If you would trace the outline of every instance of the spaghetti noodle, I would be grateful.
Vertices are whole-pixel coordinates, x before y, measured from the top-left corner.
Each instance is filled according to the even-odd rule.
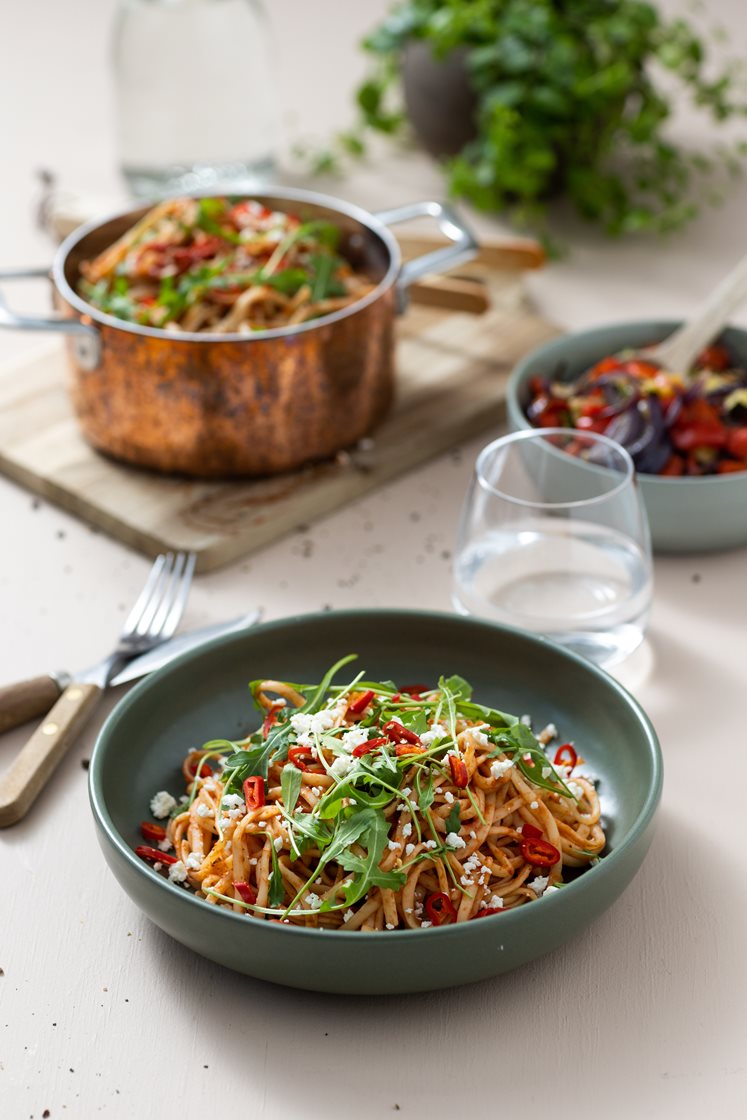
[[[373,290],[372,281],[357,272],[337,252],[341,229],[327,220],[302,221],[297,215],[269,209],[257,201],[214,198],[176,198],[160,203],[98,257],[81,265],[80,293],[90,304],[118,318],[169,331],[243,333],[297,325],[347,307]]]
[[[172,814],[158,848],[137,848],[138,854],[217,907],[229,907],[253,918],[326,929],[359,930],[419,929],[465,921],[511,910],[562,887],[564,874],[593,864],[606,846],[595,783],[578,771],[580,761],[572,744],[564,744],[547,756],[556,729],[549,725],[537,738],[522,720],[473,701],[470,686],[460,677],[441,678],[437,687],[403,686],[355,678],[347,687],[332,686],[333,678],[352,656],[337,663],[318,686],[266,680],[252,682],[252,693],[265,718],[261,729],[239,742],[216,740],[188,753],[183,768],[187,791],[180,804],[162,791],[151,802],[154,815]],[[143,837],[151,840],[159,826],[143,822]]]

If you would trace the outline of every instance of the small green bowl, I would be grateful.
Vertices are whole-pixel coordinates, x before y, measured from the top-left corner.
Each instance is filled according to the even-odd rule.
[[[722,550],[747,544],[747,476],[746,472],[700,477],[663,477],[647,474],[637,474],[649,521],[653,548],[658,553],[687,553]],[[506,398],[509,423],[513,430],[531,428],[525,410],[530,402],[529,381],[532,376],[553,376],[563,380],[573,380],[601,358],[629,347],[638,348],[663,340],[679,326],[679,322],[655,320],[615,324],[562,336],[531,352],[518,363],[509,379]],[[721,339],[741,365],[747,366],[747,331],[732,326],[723,332]]]
[[[90,797],[99,839],[110,869],[136,905],[167,933],[200,954],[239,972],[294,987],[335,993],[378,994],[423,991],[472,982],[512,969],[561,945],[599,916],[629,884],[649,848],[662,782],[662,761],[655,732],[639,705],[607,674],[542,638],[457,615],[385,610],[321,613],[282,620],[217,639],[185,655],[141,683],[113,711],[99,735],[90,765]],[[437,681],[439,675],[459,673],[473,684],[476,698],[504,710],[532,714],[536,728],[555,721],[563,740],[573,739],[598,781],[609,845],[604,858],[557,893],[507,913],[444,928],[370,933],[313,930],[256,921],[209,904],[158,875],[134,854],[141,820],[149,816],[149,801],[156,790],[182,791],[181,762],[188,750],[216,737],[236,738],[258,725],[246,682],[264,675],[291,680],[317,681],[336,659],[349,652],[359,653],[359,666],[376,679]]]

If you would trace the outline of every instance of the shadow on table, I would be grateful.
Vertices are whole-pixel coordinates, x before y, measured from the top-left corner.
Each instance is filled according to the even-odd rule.
[[[286,989],[232,973],[197,957],[148,924],[144,948],[200,1024],[202,1037],[217,1042],[224,1071],[242,1069],[255,1088],[289,1115],[309,1117],[349,1115],[362,1091],[371,1114],[402,1109],[416,1115],[436,1092],[442,1107],[462,1101],[466,1085],[482,1085],[481,1098],[497,1077],[504,1106],[526,1100],[526,1077],[530,1077],[533,1095],[571,1092],[566,1105],[603,1091],[609,1111],[610,1094],[629,1091],[632,1079],[651,1094],[668,1093],[689,1071],[723,1062],[723,1041],[735,1036],[730,1022],[737,1005],[728,1000],[729,963],[715,969],[717,931],[727,920],[733,889],[730,870],[715,859],[705,828],[661,812],[658,834],[645,865],[629,889],[583,936],[541,960],[502,977],[468,987],[414,996],[340,997]],[[700,1026],[711,1017],[715,1001],[719,1001],[718,1032],[705,1033]]]

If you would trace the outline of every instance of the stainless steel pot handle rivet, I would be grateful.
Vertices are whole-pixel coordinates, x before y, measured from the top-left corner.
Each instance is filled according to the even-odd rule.
[[[469,228],[449,205],[433,200],[410,203],[373,214],[379,221],[388,226],[423,217],[430,217],[436,220],[440,230],[453,244],[430,252],[403,264],[397,284],[398,311],[402,312],[407,307],[409,286],[413,283],[426,276],[448,271],[474,257],[479,247],[477,240]]]
[[[82,322],[78,319],[54,316],[47,317],[28,315],[20,315],[11,310],[0,291],[0,328],[61,333],[72,335],[75,358],[81,368],[87,371],[95,369],[100,362],[101,350],[101,342],[99,332],[94,326]],[[36,269],[0,270],[0,280],[17,280],[49,278],[50,270],[42,268]]]

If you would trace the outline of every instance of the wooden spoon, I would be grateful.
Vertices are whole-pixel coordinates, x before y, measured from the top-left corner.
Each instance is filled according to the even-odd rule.
[[[688,372],[701,350],[716,337],[727,323],[731,315],[747,298],[747,255],[736,266],[716,287],[697,313],[662,342],[650,348],[640,351],[638,355],[642,360],[655,362],[663,368],[677,372]]]

